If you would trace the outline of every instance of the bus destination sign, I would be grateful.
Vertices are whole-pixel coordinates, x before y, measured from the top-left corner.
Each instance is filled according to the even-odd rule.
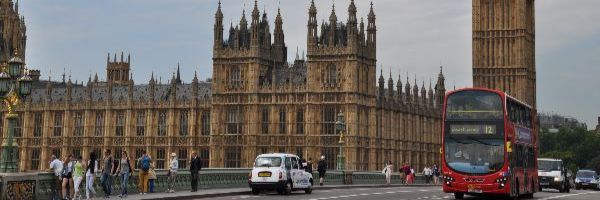
[[[492,135],[496,134],[496,126],[494,125],[450,125],[450,134],[455,135]]]

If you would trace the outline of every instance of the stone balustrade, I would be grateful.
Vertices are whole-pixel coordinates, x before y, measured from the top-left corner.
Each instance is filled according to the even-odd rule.
[[[0,200],[11,199],[51,199],[56,182],[55,176],[51,173],[44,172],[34,173],[0,174]],[[199,183],[200,189],[223,188],[239,188],[248,187],[248,176],[251,169],[204,169],[200,172]],[[383,174],[379,172],[364,172],[342,171],[327,171],[325,179],[325,185],[378,184],[385,184],[385,178]],[[190,190],[191,177],[189,170],[180,170],[177,175],[175,186],[175,191],[185,191]],[[167,187],[167,170],[156,170],[157,175],[154,192],[165,192]],[[138,187],[139,180],[136,172],[133,177],[130,178],[128,186],[128,193],[134,194],[139,192]],[[113,194],[119,194],[121,189],[120,178],[113,176],[112,187]],[[400,174],[392,174],[392,184],[399,184],[403,182]],[[95,189],[98,194],[103,194],[100,184],[100,176],[97,176],[95,183]],[[418,175],[415,181],[417,183],[423,183],[424,179]],[[315,183],[318,183],[318,173],[313,173]],[[85,181],[80,186],[83,193]]]

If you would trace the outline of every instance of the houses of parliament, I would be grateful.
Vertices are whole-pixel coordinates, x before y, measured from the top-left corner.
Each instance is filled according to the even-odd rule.
[[[86,157],[91,152],[101,153],[103,149],[111,149],[116,155],[125,150],[137,158],[145,149],[156,162],[157,168],[164,168],[168,166],[167,156],[174,151],[180,159],[180,168],[185,168],[192,151],[198,152],[206,168],[250,168],[256,156],[263,153],[278,152],[293,153],[314,161],[324,154],[330,169],[335,169],[341,133],[334,128],[338,113],[343,113],[346,123],[344,152],[346,170],[381,170],[386,160],[398,164],[409,163],[417,169],[439,162],[439,153],[441,145],[441,107],[445,93],[444,76],[441,69],[433,84],[392,77],[377,76],[377,30],[375,9],[372,2],[366,18],[357,17],[356,1],[351,0],[347,8],[348,19],[338,20],[334,8],[322,24],[317,21],[318,10],[313,1],[308,5],[307,34],[307,53],[288,62],[288,48],[285,42],[283,13],[278,10],[272,25],[267,13],[260,13],[256,0],[247,20],[245,10],[238,24],[225,27],[220,1],[215,14],[213,52],[213,77],[205,81],[198,80],[197,75],[188,84],[181,80],[178,71],[165,83],[159,82],[153,73],[148,83],[135,83],[131,76],[132,63],[129,55],[109,54],[106,59],[106,81],[90,76],[86,83],[74,82],[68,77],[36,81],[31,95],[24,99],[17,109],[19,118],[14,129],[20,151],[19,171],[46,170],[51,155],[64,156],[71,154]],[[11,0],[0,0],[2,8],[1,62],[18,46],[25,52],[25,24]],[[0,128],[6,134],[6,120],[2,120]],[[7,111],[3,108],[2,119]]]

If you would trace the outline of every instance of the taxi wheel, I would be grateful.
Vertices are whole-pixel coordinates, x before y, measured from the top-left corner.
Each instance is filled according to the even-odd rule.
[[[305,189],[305,193],[307,194],[311,194],[312,192],[312,186],[308,186],[308,187],[309,188]]]
[[[258,195],[260,192],[260,190],[258,189],[252,189],[252,194],[254,195]]]
[[[291,194],[292,190],[292,185],[291,181],[287,181],[289,182],[286,182],[284,190],[284,194],[287,195]]]

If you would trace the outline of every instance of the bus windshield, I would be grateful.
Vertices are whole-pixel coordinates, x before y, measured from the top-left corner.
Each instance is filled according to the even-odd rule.
[[[462,138],[445,137],[445,160],[449,167],[458,172],[470,174],[487,174],[499,171],[504,165],[504,138],[478,138],[470,136]]]
[[[486,91],[471,90],[469,91],[461,91],[450,95],[447,100],[446,115],[446,120],[503,120],[503,111],[502,100],[498,94]]]

